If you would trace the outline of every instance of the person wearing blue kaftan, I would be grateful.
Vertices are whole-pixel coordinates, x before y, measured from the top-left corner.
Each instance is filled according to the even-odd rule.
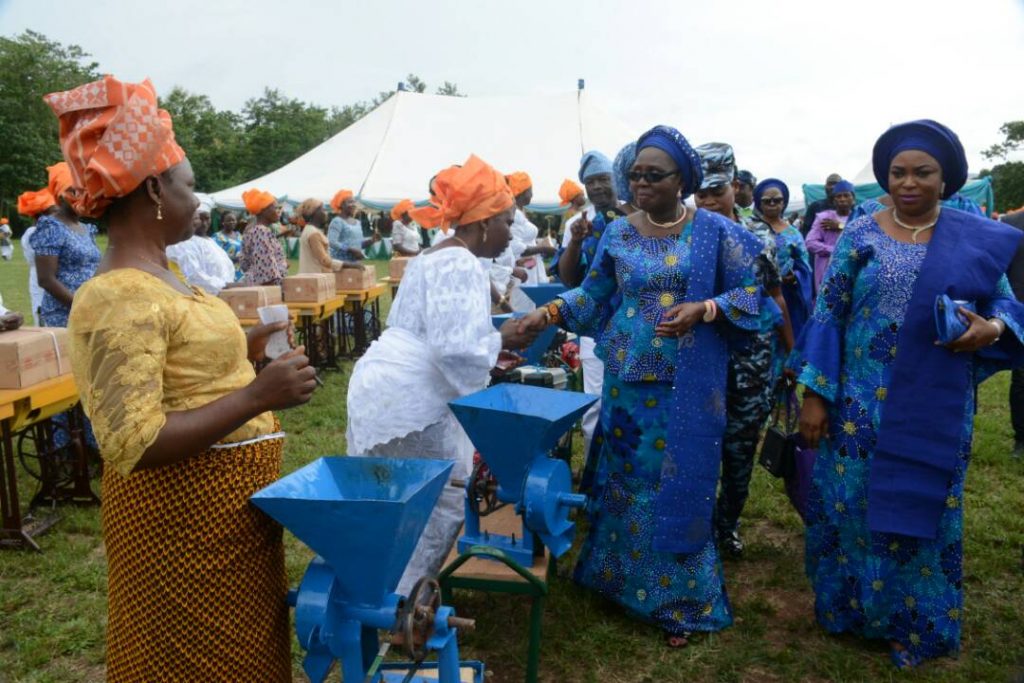
[[[758,210],[760,220],[767,225],[775,236],[777,264],[782,281],[782,293],[787,307],[793,338],[798,338],[804,324],[810,315],[812,302],[813,272],[809,253],[799,230],[785,219],[785,211],[789,202],[789,188],[783,181],[773,178],[767,178],[756,185],[754,192],[754,203]],[[787,354],[781,345],[781,338],[777,338],[772,379],[777,380],[781,375]]]
[[[811,446],[819,443],[806,519],[806,569],[814,589],[816,619],[830,633],[846,632],[889,641],[893,662],[902,669],[959,650],[963,612],[963,492],[971,448],[976,384],[994,371],[1020,364],[1023,358],[1024,308],[1014,298],[1004,273],[1021,233],[991,221],[938,204],[961,188],[968,171],[963,149],[953,132],[934,121],[916,121],[890,128],[874,146],[874,167],[877,180],[892,196],[894,205],[848,223],[837,244],[810,319],[791,360],[805,389],[800,431]],[[941,295],[968,302],[973,311],[961,310],[959,327],[946,345],[937,345],[936,304]]]
[[[575,571],[575,581],[622,605],[628,612],[664,630],[671,646],[683,646],[689,633],[719,631],[733,622],[711,524],[724,427],[728,340],[759,329],[761,293],[755,282],[753,262],[765,247],[758,238],[721,216],[702,210],[691,213],[679,202],[702,184],[701,160],[679,132],[660,125],[640,137],[631,179],[640,211],[609,223],[582,285],[527,316],[523,325],[556,323],[574,332],[594,335],[605,369],[600,421],[603,438],[590,510],[590,528]]]

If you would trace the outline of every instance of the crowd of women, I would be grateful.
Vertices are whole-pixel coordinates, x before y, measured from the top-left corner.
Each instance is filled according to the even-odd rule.
[[[729,144],[692,145],[676,128],[656,125],[612,158],[590,151],[559,193],[571,212],[560,248],[540,238],[525,214],[533,183],[523,171],[503,175],[476,155],[429,178],[430,203],[420,209],[405,201],[393,210],[393,249],[410,260],[382,336],[355,365],[347,391],[347,447],[350,454],[455,459],[457,479],[467,474],[473,450],[446,403],[485,387],[502,352],[522,348],[552,324],[589,339],[588,386],[602,395],[593,420],[586,486],[594,502],[574,579],[664,632],[668,645],[679,648],[695,633],[720,631],[734,623],[720,553],[742,554],[738,523],[748,492],[756,445],[779,386],[802,386],[800,431],[818,451],[806,517],[806,563],[822,628],[888,641],[895,665],[906,667],[959,650],[962,609],[963,486],[970,455],[976,382],[1023,361],[1024,314],[1003,275],[1020,233],[982,217],[943,205],[966,181],[967,163],[957,135],[935,121],[914,121],[885,130],[873,147],[874,172],[888,199],[857,216],[852,185],[838,181],[805,238],[785,218],[790,191],[784,182],[738,170]],[[104,460],[102,517],[108,564],[107,676],[109,680],[291,680],[282,530],[247,503],[249,496],[279,476],[284,437],[272,412],[308,402],[316,383],[302,347],[254,370],[275,324],[243,333],[229,308],[188,275],[197,263],[214,259],[222,283],[276,284],[288,271],[275,226],[281,216],[274,196],[252,189],[243,197],[252,220],[239,239],[236,216],[227,214],[213,239],[194,195],[192,170],[149,81],[133,85],[108,78],[45,98],[59,120],[64,162],[51,167],[49,188],[23,196],[23,212],[39,218],[31,237],[45,324],[69,326],[74,374]],[[359,229],[352,192],[340,191],[329,204],[310,200],[298,206],[302,269],[331,271],[359,259],[376,239]],[[399,589],[438,569],[461,524],[461,503],[454,487],[436,507]],[[551,302],[494,328],[491,313],[516,307],[517,284],[551,277],[573,287]],[[90,221],[103,218],[110,244],[101,256]],[[937,302],[955,310],[940,335],[935,316]],[[438,231],[430,248],[415,237],[415,223]]]

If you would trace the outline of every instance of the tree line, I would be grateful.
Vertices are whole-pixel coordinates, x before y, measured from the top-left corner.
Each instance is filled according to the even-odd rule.
[[[159,102],[173,117],[176,140],[187,151],[194,170],[199,191],[212,192],[255,178],[281,167],[356,122],[393,94],[394,90],[381,91],[374,99],[330,108],[292,98],[277,89],[265,88],[260,96],[248,99],[240,112],[216,109],[208,96],[176,86]],[[0,213],[17,225],[16,198],[23,191],[43,187],[47,181],[46,167],[60,160],[57,119],[41,98],[48,93],[68,89],[102,77],[100,66],[78,45],[63,45],[33,30],[14,37],[0,37],[0,160]],[[427,92],[428,85],[413,73],[405,78],[405,89],[415,92]],[[439,95],[462,96],[456,84],[446,81],[434,91]]]

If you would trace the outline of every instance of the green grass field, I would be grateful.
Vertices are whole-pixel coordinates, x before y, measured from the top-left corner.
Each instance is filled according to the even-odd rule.
[[[967,594],[961,657],[932,662],[909,674],[892,669],[883,644],[827,635],[814,623],[812,594],[803,573],[802,526],[790,509],[779,484],[758,468],[742,526],[748,549],[743,560],[725,563],[728,586],[736,617],[735,626],[722,633],[697,639],[685,650],[669,650],[657,630],[628,619],[611,605],[576,587],[568,578],[574,557],[562,559],[546,606],[541,666],[542,680],[562,683],[686,681],[992,681],[1015,680],[1024,670],[1024,462],[1011,460],[1012,435],[1006,403],[1008,377],[1005,372],[982,387],[973,461],[967,483],[964,581]],[[103,681],[106,567],[97,509],[61,509],[62,520],[39,540],[45,552],[0,551],[0,682]],[[523,677],[529,603],[517,597],[459,592],[453,601],[460,614],[477,619],[477,631],[462,639],[462,656],[486,661],[493,683],[520,681]],[[321,455],[345,453],[345,388],[352,365],[346,364],[337,372],[323,373],[326,384],[306,407],[279,416],[288,435],[283,471],[289,472]],[[13,261],[0,263],[0,291],[8,308],[28,311],[27,267],[18,250]],[[289,577],[297,583],[312,553],[290,536],[286,536]],[[19,483],[24,502],[31,496],[35,482],[23,475]],[[295,680],[303,680],[300,648],[293,646]]]

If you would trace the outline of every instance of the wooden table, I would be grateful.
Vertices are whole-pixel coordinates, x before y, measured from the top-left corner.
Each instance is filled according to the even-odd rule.
[[[401,279],[402,278],[388,277],[380,281],[390,286],[392,301],[396,298]]]
[[[379,282],[369,289],[340,292],[345,298],[345,307],[337,312],[337,323],[341,333],[340,337],[339,354],[345,357],[356,358],[362,355],[373,341],[381,335],[382,323],[380,316],[380,299],[388,288],[387,282]],[[370,313],[368,321],[366,314],[367,309]]]
[[[297,316],[299,323],[298,330],[311,365],[316,368],[337,367],[337,331],[336,313],[346,305],[346,297],[339,294],[324,302],[316,303],[292,302],[287,304],[291,312]],[[318,343],[316,331],[318,326],[326,337],[323,350]]]
[[[0,421],[2,456],[0,469],[0,547],[24,547],[41,550],[32,537],[47,530],[57,519],[52,518],[30,530],[24,527],[21,515],[15,467],[14,433],[33,428],[40,459],[42,489],[32,501],[70,502],[81,505],[98,505],[100,500],[91,489],[87,455],[82,434],[82,424],[77,411],[70,412],[70,445],[75,451],[74,471],[70,484],[58,480],[53,472],[46,469],[53,467],[52,459],[43,452],[43,448],[51,448],[53,432],[48,420],[56,414],[70,410],[78,404],[79,395],[72,375],[68,374],[23,389],[11,390],[0,390]]]
[[[548,583],[554,564],[547,548],[535,537],[535,547],[544,548],[543,554],[535,556],[532,567],[524,567],[499,550],[484,545],[472,546],[460,555],[456,545],[450,553],[438,578],[442,591],[442,603],[451,605],[453,588],[462,588],[487,592],[525,595],[532,596],[526,675],[526,682],[533,683],[538,679],[540,644],[544,599],[548,592]],[[520,518],[515,512],[513,505],[507,505],[480,519],[480,530],[507,536],[521,536],[523,530]]]

